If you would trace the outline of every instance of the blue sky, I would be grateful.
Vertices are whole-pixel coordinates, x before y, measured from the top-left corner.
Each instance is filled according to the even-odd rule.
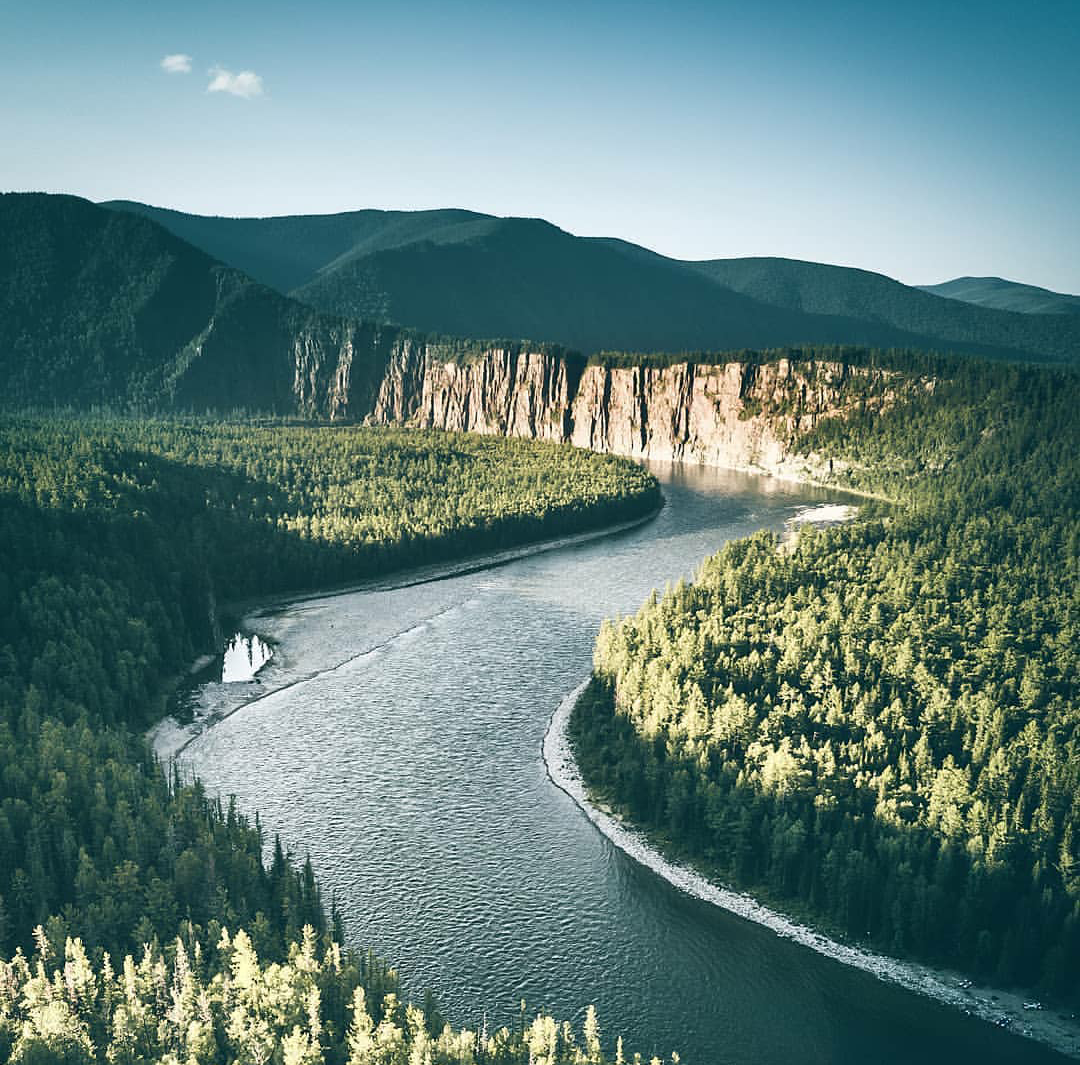
[[[317,213],[365,207],[408,208],[451,206],[546,218],[577,234],[619,236],[682,258],[777,255],[859,266],[921,284],[964,274],[996,275],[1080,293],[1080,0],[954,2],[562,3],[253,3],[0,2],[0,188],[75,192],[93,199],[122,197],[214,215]]]

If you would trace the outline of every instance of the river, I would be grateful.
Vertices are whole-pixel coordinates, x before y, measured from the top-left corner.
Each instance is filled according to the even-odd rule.
[[[632,530],[447,579],[375,588],[268,608],[247,621],[277,648],[255,683],[207,684],[196,694],[203,711],[220,720],[198,732],[181,756],[212,790],[233,795],[298,854],[312,857],[327,899],[335,896],[350,942],[374,949],[400,968],[406,990],[417,999],[431,987],[449,1020],[472,1027],[515,1022],[520,1001],[577,1019],[586,1003],[596,1003],[603,1032],[648,1055],[678,1050],[688,1065],[772,1065],[778,1063],[1036,1062],[1065,1060],[1036,1044],[834,961],[683,893],[618,850],[549,779],[540,753],[551,711],[588,674],[594,637],[602,618],[635,610],[653,588],[693,573],[703,558],[728,540],[764,528],[777,529],[806,506],[836,498],[823,491],[719,470],[657,465],[667,504],[656,518]]]

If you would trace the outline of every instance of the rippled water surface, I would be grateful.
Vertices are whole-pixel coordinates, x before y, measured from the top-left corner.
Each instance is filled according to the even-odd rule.
[[[184,759],[214,789],[233,794],[299,853],[310,852],[327,895],[336,895],[351,943],[372,947],[399,966],[412,995],[431,987],[451,1020],[470,1025],[511,1023],[520,999],[567,1017],[594,1001],[605,1030],[647,1054],[678,1049],[690,1065],[853,1062],[1001,1062],[1062,1060],[1033,1044],[849,969],[681,893],[616,850],[548,779],[539,751],[548,719],[562,697],[588,674],[595,631],[603,617],[635,610],[652,588],[693,573],[705,556],[730,539],[764,527],[778,529],[802,507],[828,498],[823,492],[721,471],[658,467],[668,504],[656,519],[635,530],[464,576],[394,589],[351,593],[287,606],[248,620],[252,627],[275,640],[275,656],[242,697],[259,697],[204,732],[184,750]],[[233,708],[237,685],[215,685],[204,691],[204,703]]]

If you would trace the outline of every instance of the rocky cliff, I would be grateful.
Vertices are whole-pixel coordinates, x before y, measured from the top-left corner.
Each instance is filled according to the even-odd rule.
[[[900,375],[821,360],[728,361],[715,364],[684,362],[665,366],[589,364],[557,352],[540,352],[496,346],[467,361],[446,360],[420,342],[401,342],[388,359],[369,420],[377,424],[398,424],[563,441],[590,449],[643,458],[689,461],[803,479],[819,479],[832,471],[829,456],[796,454],[795,441],[821,419],[862,410],[880,410],[895,401]]]
[[[573,431],[572,408],[581,368],[580,361],[557,353],[533,352],[512,347],[494,347],[467,361],[442,359],[424,344],[404,340],[388,361],[370,419],[377,424],[408,424],[426,428],[455,429],[559,441],[570,440]]]
[[[74,197],[5,193],[0,199],[0,316],[0,407],[104,406],[137,412],[245,410],[320,420],[363,420],[554,440],[631,456],[692,461],[815,478],[824,459],[806,460],[794,456],[793,440],[817,420],[865,404],[890,402],[886,375],[809,357],[664,363],[585,359],[550,346],[448,339],[320,312],[260,285],[139,215],[111,211]],[[455,302],[452,288],[440,297]]]

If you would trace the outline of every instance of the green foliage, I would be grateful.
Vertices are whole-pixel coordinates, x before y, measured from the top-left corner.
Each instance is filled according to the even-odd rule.
[[[723,878],[815,915],[831,927],[885,950],[958,966],[1003,982],[1039,986],[1074,1001],[1080,998],[1080,555],[1080,382],[1075,374],[969,362],[885,412],[823,422],[800,442],[805,450],[825,450],[844,459],[843,483],[898,501],[866,504],[856,524],[802,533],[789,549],[765,533],[730,545],[705,563],[694,585],[680,585],[599,635],[594,683],[573,716],[573,733],[585,778],[644,824]]]
[[[147,750],[141,731],[163,713],[165,692],[196,654],[213,646],[217,601],[341,582],[647,514],[660,500],[655,480],[632,462],[559,446],[456,435],[368,429],[26,416],[0,418],[0,777],[0,956],[30,948],[33,927],[44,928],[38,950],[59,957],[69,936],[79,938],[92,957],[158,948],[181,934],[191,952],[196,941],[216,942],[222,927],[243,927],[261,958],[280,963],[305,924],[324,937],[331,934],[310,863],[298,868],[277,844],[267,864],[263,834],[234,808],[207,797],[199,783],[166,778]],[[46,1040],[54,1060],[86,1050],[81,1036],[65,1046]],[[46,1054],[30,1036],[18,1044],[20,1061]],[[369,980],[394,981],[375,962],[365,962]],[[99,1052],[108,1040],[97,1031],[90,1042]],[[0,975],[0,999],[12,989]]]
[[[590,1006],[581,1036],[571,1025],[539,1013],[528,1028],[473,1031],[432,1024],[421,1009],[400,1001],[393,975],[333,943],[320,947],[314,928],[307,926],[289,944],[283,958],[267,964],[245,930],[202,939],[187,929],[164,950],[149,946],[115,964],[107,955],[95,966],[80,939],[68,938],[56,953],[39,928],[39,950],[29,959],[20,951],[10,963],[0,962],[0,1058],[21,1065],[89,1065],[98,1061],[112,1065],[212,1065],[224,1061],[242,1065],[519,1065],[604,1065],[610,1060],[601,1049],[595,1013]]]

